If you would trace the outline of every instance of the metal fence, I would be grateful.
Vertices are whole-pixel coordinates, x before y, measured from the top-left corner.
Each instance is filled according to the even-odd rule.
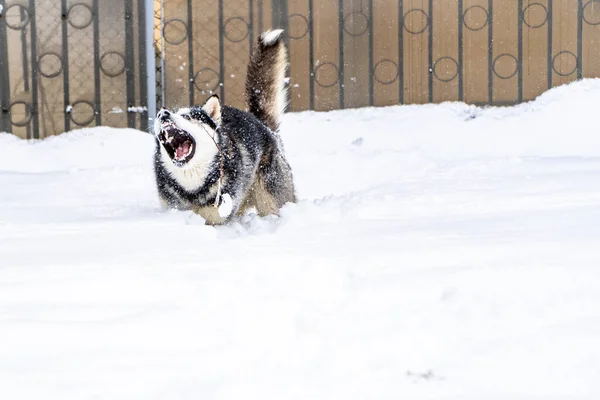
[[[60,133],[71,129],[96,125],[145,128],[148,120],[143,108],[147,100],[147,90],[145,46],[145,25],[144,0],[130,0],[0,0],[2,11],[0,22],[0,98],[1,102],[0,129],[28,138],[38,138]]]
[[[164,105],[172,106],[197,102],[213,93],[218,93],[223,101],[235,106],[241,107],[246,69],[256,36],[267,27],[271,27],[272,14],[277,11],[278,2],[258,0],[163,0],[160,4],[159,20],[158,25],[162,34],[157,37],[156,46],[159,51],[160,73],[158,77],[160,102]],[[264,19],[268,13],[268,22]]]
[[[600,77],[600,0],[195,0],[0,0],[0,107],[0,130],[11,131],[23,137],[42,137],[79,127],[105,125],[145,129],[157,103],[171,107],[200,102],[212,93],[218,93],[227,104],[242,108],[245,70],[258,33],[276,26],[286,29],[290,56],[290,110],[325,110],[353,107],[436,102],[453,100],[485,104],[512,104],[531,99],[551,87],[584,77]]]
[[[600,77],[600,0],[293,0],[163,0],[163,57],[165,61],[162,90],[164,103],[169,106],[194,101],[213,92],[219,93],[231,104],[241,106],[245,66],[256,34],[266,26],[277,26],[287,29],[290,53],[290,73],[291,110],[327,110],[339,108],[450,101],[500,105],[513,104],[532,99],[551,87],[584,77]]]

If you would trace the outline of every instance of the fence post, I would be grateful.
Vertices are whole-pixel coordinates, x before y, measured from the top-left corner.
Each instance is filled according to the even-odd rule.
[[[145,37],[139,39],[145,40],[146,46],[145,45],[146,54],[140,57],[145,57],[146,63],[146,82],[141,84],[146,84],[147,90],[147,106],[148,124],[152,127],[156,111],[156,86],[157,82],[156,75],[156,64],[154,44],[154,0],[145,0],[145,18],[146,22],[145,27]]]
[[[33,125],[33,139],[40,139],[39,112],[38,89],[39,69],[39,65],[37,45],[38,35],[36,23],[36,19],[37,17],[35,0],[29,0],[29,4],[30,22],[29,22],[31,42],[31,72],[32,76],[31,85],[31,109]]]
[[[12,130],[12,125],[10,121],[9,111],[10,105],[10,93],[8,55],[7,34],[5,15],[6,6],[5,1],[0,0],[0,21],[0,132],[6,132],[10,133]]]
[[[137,107],[135,96],[135,74],[134,45],[133,40],[126,40],[125,46],[126,50],[125,59],[126,89],[127,107],[128,107],[127,112],[128,128],[136,128],[136,113],[132,112],[131,107]],[[133,0],[125,0],[125,13],[124,17],[125,23],[125,36],[129,38],[134,38],[133,4]],[[138,79],[142,79],[141,75]]]
[[[289,52],[290,45],[289,40],[289,19],[288,4],[288,0],[272,0],[272,28],[275,29],[279,28],[284,30],[284,39],[286,47]],[[290,76],[290,69],[292,65],[288,64],[286,72],[286,76]],[[287,101],[289,105],[290,97],[289,91]],[[259,32],[259,36],[260,34],[263,32]],[[312,54],[312,48],[311,51]]]
[[[279,28],[284,29],[286,33],[285,37],[287,38],[289,37],[288,32],[289,23],[288,22],[288,0],[272,0],[272,28],[275,29]]]

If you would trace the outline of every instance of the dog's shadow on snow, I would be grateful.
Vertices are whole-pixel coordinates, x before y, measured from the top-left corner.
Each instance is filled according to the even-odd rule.
[[[267,235],[275,233],[279,228],[282,222],[282,216],[271,215],[263,217],[259,216],[256,212],[247,212],[244,216],[235,218],[228,222],[227,224],[214,227],[220,237],[234,239],[249,236]]]
[[[209,230],[215,231],[219,238],[234,239],[250,236],[266,235],[275,233],[283,223],[282,216],[271,215],[263,217],[259,216],[256,212],[250,211],[243,216],[234,218],[224,225],[207,225],[204,218],[192,211],[183,211],[171,210],[167,213],[172,213],[181,217],[185,225],[190,225]]]
[[[318,224],[330,222],[332,215],[327,204],[331,199],[325,199],[301,200],[296,203],[289,203],[282,207],[279,215],[270,215],[262,217],[252,210],[248,212],[243,216],[234,218],[226,224],[222,225],[213,226],[205,224],[205,220],[199,215],[191,211],[169,211],[183,216],[183,221],[185,225],[193,225],[217,232],[217,237],[227,239],[236,239],[251,236],[255,236],[270,235],[280,233],[284,230],[301,230],[307,227],[313,227]]]

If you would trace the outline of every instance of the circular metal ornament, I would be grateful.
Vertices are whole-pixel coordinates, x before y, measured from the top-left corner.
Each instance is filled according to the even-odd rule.
[[[205,67],[200,70],[195,74],[193,79],[193,83],[197,90],[201,91],[205,91],[214,92],[219,86],[219,76],[218,72],[213,69],[209,67]],[[201,79],[202,74],[207,74],[214,75],[215,79],[215,84],[209,88],[208,85],[213,79]],[[199,86],[199,83],[203,83],[207,84],[207,87],[203,88]]]
[[[40,75],[47,78],[54,78],[60,75],[64,69],[62,57],[58,53],[54,52],[48,52],[41,55],[38,60],[38,70]],[[55,62],[58,61],[58,63]]]
[[[345,16],[343,20],[343,28],[345,32],[351,36],[355,37],[360,36],[366,33],[368,29],[369,25],[369,18],[364,12],[360,11],[353,11]],[[357,20],[356,21],[357,17],[363,20],[361,25],[362,25],[358,31],[353,32],[351,28]],[[350,29],[348,28],[347,23],[349,19],[351,21],[350,25]]]
[[[393,83],[397,80],[399,76],[398,65],[393,61],[389,59],[383,59],[375,64],[374,69],[374,77],[376,81],[384,85],[388,85]],[[387,65],[393,66],[394,72],[392,78],[384,79],[380,79],[381,72],[380,67],[385,69]]]
[[[552,64],[552,68],[554,72],[563,77],[568,76],[574,73],[577,69],[578,63],[578,58],[573,52],[564,50],[558,53],[553,57]],[[567,55],[571,56],[574,60],[574,66],[569,72],[565,73],[562,72],[557,69],[556,66],[557,59],[563,55]]]
[[[303,15],[297,13],[289,15],[289,39],[299,39],[303,38],[307,36],[309,32],[309,22],[307,18]],[[295,27],[303,26],[303,30],[298,32],[294,31]],[[297,18],[301,23],[293,23]]]
[[[428,28],[429,24],[429,17],[427,13],[423,10],[421,9],[412,9],[405,13],[403,17],[402,25],[406,31],[412,34],[420,34],[422,33]],[[407,25],[407,20],[411,14],[413,15],[417,14],[421,14],[424,18],[425,23],[423,27],[421,29],[411,30]]]
[[[125,64],[125,60],[124,56],[120,53],[115,51],[110,51],[103,54],[100,59],[100,68],[104,74],[108,76],[113,78],[118,76],[124,73],[126,68]],[[116,67],[109,65],[115,63]]]
[[[478,31],[484,29],[488,24],[489,19],[489,15],[488,10],[483,7],[479,5],[475,5],[468,8],[464,11],[463,16],[463,23],[468,30],[474,31]],[[468,22],[468,16],[477,10],[482,10],[485,15],[484,20],[483,18],[483,23],[478,26],[474,26],[473,24]]]
[[[228,40],[235,43],[240,42],[248,37],[249,33],[249,26],[245,19],[236,15],[235,17],[228,18],[223,27],[224,35]],[[232,35],[232,31],[231,33],[230,30],[235,29],[244,34],[236,35]],[[243,30],[239,28],[243,26]]]
[[[458,75],[459,71],[459,67],[458,62],[451,57],[447,56],[444,56],[435,61],[435,62],[432,69],[433,73],[436,78],[437,79],[442,82],[449,82],[455,79]],[[447,78],[442,78],[439,73],[438,75],[437,67],[443,62],[448,60],[454,65],[455,69],[454,73],[449,77]]]
[[[540,3],[531,3],[526,7],[523,10],[521,17],[524,24],[533,29],[539,28],[545,25],[548,19],[548,10],[546,6]],[[544,20],[538,23],[531,23],[526,16],[528,12],[532,12],[530,11],[536,7],[541,7],[544,12]]]
[[[517,58],[512,55],[507,53],[502,53],[504,54],[501,54],[495,58],[492,65],[492,69],[494,73],[498,78],[506,80],[511,78],[515,76],[517,74],[518,70],[518,62]],[[497,64],[501,59],[505,59],[508,58],[512,60],[513,60],[515,64],[513,72],[507,75],[503,75],[498,72],[497,69]]]
[[[337,66],[333,63],[331,62],[326,62],[318,65],[314,70],[314,79],[320,87],[327,88],[334,86],[339,82],[339,70]],[[319,70],[327,66],[329,66],[335,70],[335,80],[331,83],[323,83],[319,78]]]
[[[163,37],[167,43],[173,45],[177,45],[181,44],[186,41],[188,37],[187,24],[183,20],[179,19],[171,19],[166,21],[163,27],[162,31]],[[176,34],[179,33],[179,36]]]
[[[591,0],[583,6],[582,11],[582,19],[588,24],[594,26],[600,25],[600,0]],[[591,21],[586,15],[586,11],[587,13],[588,6],[592,5],[592,10],[593,8],[593,3],[598,3],[597,19],[596,21]]]
[[[14,30],[24,30],[27,25],[29,24],[30,20],[30,14],[28,8],[20,4],[12,4],[5,9],[3,14],[5,21],[7,27]],[[11,10],[16,8],[18,10],[16,16],[19,16],[19,22],[15,23],[9,22],[12,17]],[[24,13],[21,15],[19,14]]]
[[[73,28],[80,29],[84,29],[88,27],[92,24],[93,20],[93,12],[92,8],[88,5],[84,3],[77,3],[70,6],[67,12],[67,18],[68,22]]]
[[[69,114],[70,118],[72,122],[79,126],[86,126],[90,124],[95,118],[96,111],[94,106],[91,102],[83,100],[79,100],[71,104],[72,108]],[[86,119],[80,119],[76,118],[75,114],[81,114],[83,111],[76,111],[77,108],[81,108],[83,107],[77,107],[80,105],[84,106],[83,108],[89,108],[92,114]]]
[[[14,102],[10,104],[9,108],[10,120],[13,125],[19,127],[23,127],[28,125],[32,118],[31,105],[25,101],[20,100]],[[14,109],[15,106],[24,106],[24,118],[15,122],[14,117],[16,113]]]

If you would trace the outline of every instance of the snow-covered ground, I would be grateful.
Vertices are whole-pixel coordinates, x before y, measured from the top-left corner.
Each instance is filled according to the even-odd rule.
[[[32,143],[0,134],[0,400],[164,399],[599,399],[600,391],[600,81],[589,80],[552,90],[533,103],[510,108],[475,108],[458,103],[287,115],[282,133],[297,182],[300,203],[287,206],[279,218],[251,218],[226,227],[207,227],[194,213],[161,211],[156,196],[151,165],[153,137],[139,131],[102,128],[82,130]]]

